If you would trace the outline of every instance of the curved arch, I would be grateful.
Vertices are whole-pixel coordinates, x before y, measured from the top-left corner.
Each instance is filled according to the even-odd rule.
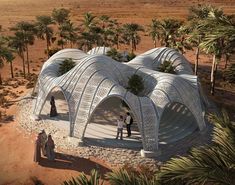
[[[98,107],[103,103],[105,103],[108,99],[116,97],[115,98],[121,99],[120,100],[125,102],[127,104],[131,111],[130,111],[132,115],[137,122],[138,129],[140,133],[142,139],[143,137],[143,132],[141,130],[141,125],[139,120],[138,119],[137,112],[136,114],[135,109],[132,108],[129,102],[125,98],[121,96],[116,94],[111,94],[113,95],[110,95],[100,101],[94,108],[92,112],[91,112],[85,125],[85,127],[82,133],[82,137],[81,140],[85,139],[84,138],[88,123],[90,123],[91,120]],[[144,146],[143,142],[143,138],[141,141],[142,145],[143,146]]]
[[[39,76],[39,91],[33,114],[39,115],[44,105],[47,98],[56,86],[63,94],[68,105],[70,124],[70,135],[79,138],[83,138],[87,125],[91,118],[93,113],[97,107],[111,97],[117,97],[124,101],[130,107],[137,122],[138,127],[141,134],[143,148],[148,151],[154,151],[158,150],[158,143],[159,123],[162,114],[166,109],[168,103],[177,102],[181,103],[189,109],[196,119],[198,125],[201,130],[205,128],[204,118],[202,113],[201,100],[200,94],[198,93],[200,86],[194,78],[187,60],[174,50],[167,48],[155,48],[137,57],[131,61],[124,64],[116,62],[108,57],[100,55],[88,55],[79,50],[66,49],[59,52],[49,59],[44,65]],[[148,87],[144,93],[145,96],[136,96],[126,90],[128,76],[135,73],[140,74],[145,80],[146,87]],[[155,71],[156,64],[162,62],[166,57],[179,67],[179,75],[168,75]],[[56,74],[56,68],[58,67],[61,57],[66,58],[72,58],[77,59],[77,65],[69,72],[59,77]],[[103,68],[107,69],[110,71],[103,70]],[[193,99],[189,99],[193,96]]]
[[[43,101],[42,105],[39,112],[39,116],[40,116],[43,109],[47,100],[48,100],[48,98],[52,93],[53,91],[57,90],[57,92],[59,92],[63,94],[63,96],[68,108],[68,118],[69,118],[68,120],[70,125],[69,126],[69,135],[71,135],[71,120],[72,122],[71,115],[71,110],[66,96],[63,90],[60,86],[56,86],[52,88],[47,95]],[[58,112],[58,107],[57,110]]]
[[[191,134],[196,130],[199,130],[199,125],[196,118],[196,116],[191,109],[184,104],[180,102],[174,101],[166,104],[160,117],[159,122],[159,131],[158,136],[160,145],[161,144],[166,144],[174,142],[184,138],[185,137]]]

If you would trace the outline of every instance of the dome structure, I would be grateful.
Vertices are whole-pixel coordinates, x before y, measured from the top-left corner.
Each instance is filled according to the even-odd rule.
[[[41,112],[47,98],[54,88],[60,88],[68,104],[70,127],[70,136],[83,140],[86,127],[97,107],[111,97],[117,97],[124,101],[129,107],[137,123],[142,140],[143,150],[143,154],[156,154],[159,150],[159,143],[168,135],[174,135],[168,141],[169,143],[185,137],[187,132],[191,133],[197,129],[201,131],[206,127],[204,119],[203,99],[200,92],[200,85],[196,76],[194,76],[191,67],[185,57],[173,49],[167,48],[155,48],[140,55],[127,63],[120,63],[104,55],[98,54],[94,51],[87,54],[77,49],[65,49],[58,52],[48,59],[43,66],[38,79],[38,95],[34,107],[34,115],[40,117]],[[136,96],[127,90],[128,80],[133,74],[137,74],[143,78],[144,85],[144,89],[140,96]],[[58,74],[59,65],[67,58],[70,58],[76,62],[76,66],[66,73],[60,76]],[[159,65],[167,60],[171,62],[175,69],[176,74],[170,74],[157,71]],[[192,122],[193,118],[194,123],[188,124]]]

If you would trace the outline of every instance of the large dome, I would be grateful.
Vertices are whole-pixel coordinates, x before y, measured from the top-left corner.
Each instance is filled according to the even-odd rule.
[[[158,151],[159,141],[172,142],[177,140],[199,128],[201,130],[205,129],[204,114],[200,92],[200,87],[197,77],[193,75],[192,70],[189,63],[184,56],[172,49],[168,48],[156,48],[138,56],[128,63],[120,63],[104,55],[93,52],[88,52],[88,54],[76,49],[65,49],[58,52],[51,57],[44,65],[39,75],[38,82],[38,95],[35,103],[34,112],[35,116],[40,116],[41,111],[48,96],[54,88],[59,88],[64,95],[69,107],[70,123],[70,135],[78,138],[83,139],[88,122],[96,108],[110,97],[118,97],[124,101],[130,108],[137,122],[142,139],[143,149],[146,151],[150,151],[154,152]],[[141,96],[136,96],[126,89],[129,77],[134,74],[139,74],[143,79],[145,88]],[[70,58],[76,62],[76,66],[65,74],[60,76],[58,74],[59,65],[65,58]],[[170,74],[157,71],[158,66],[166,60],[170,61],[175,67],[176,74]],[[164,137],[169,135],[173,135],[169,140],[164,141]]]

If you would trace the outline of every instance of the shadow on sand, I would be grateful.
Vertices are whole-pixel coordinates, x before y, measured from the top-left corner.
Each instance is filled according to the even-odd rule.
[[[93,169],[97,169],[100,173],[101,175],[111,171],[110,169],[100,164],[95,162],[88,159],[78,157],[70,155],[59,153],[55,153],[56,156],[55,161],[51,161],[46,158],[41,158],[39,165],[50,168],[63,169],[67,169],[76,171],[83,172],[87,175],[91,173],[89,172]]]

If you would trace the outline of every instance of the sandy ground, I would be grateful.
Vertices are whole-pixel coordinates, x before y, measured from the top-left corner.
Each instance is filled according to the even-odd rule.
[[[94,158],[92,159],[84,159],[76,157],[66,155],[62,154],[57,154],[56,162],[51,162],[44,158],[40,165],[33,163],[34,147],[34,143],[35,135],[27,135],[21,130],[17,128],[17,123],[13,121],[13,122],[2,124],[0,128],[1,137],[0,138],[0,167],[1,165],[0,174],[0,184],[18,185],[19,184],[34,184],[35,181],[31,179],[38,180],[45,184],[59,184],[66,180],[70,179],[72,176],[75,177],[81,172],[88,174],[94,168],[98,166],[102,174],[109,171],[109,165],[105,164],[101,161]],[[14,104],[8,111],[9,114],[12,113],[14,114],[17,108]]]
[[[194,0],[187,1],[175,0],[138,0],[92,0],[92,7],[90,1],[84,0],[42,0],[38,1],[32,0],[0,0],[0,23],[3,27],[3,34],[10,34],[7,29],[16,23],[23,20],[27,21],[34,20],[36,15],[49,15],[54,8],[65,7],[71,10],[72,20],[76,22],[80,21],[83,14],[89,11],[98,16],[105,14],[114,18],[123,23],[130,22],[135,22],[146,26],[150,22],[152,18],[174,17],[175,18],[184,19],[188,12],[189,7],[198,3],[210,3],[223,8],[225,12],[229,14],[235,12],[235,0],[229,0],[220,1],[216,0],[206,0],[202,1]],[[59,184],[64,180],[77,175],[83,170],[87,175],[91,168],[96,168],[96,163],[101,163],[103,165],[102,172],[108,171],[108,166],[94,159],[88,160],[76,159],[71,166],[71,161],[69,161],[59,162],[55,164],[51,164],[45,161],[44,166],[38,166],[32,162],[34,145],[33,141],[36,136],[32,135],[26,137],[23,133],[16,129],[17,124],[13,118],[17,111],[16,103],[14,103],[7,108],[0,108],[1,111],[13,117],[6,123],[0,123],[0,184],[34,184],[30,178],[35,176],[45,184]],[[32,61],[30,64],[31,68],[31,72],[38,74],[43,63],[46,59],[44,52],[46,45],[45,41],[36,40],[34,45],[29,47],[29,57]],[[229,87],[225,84],[217,84],[217,94],[212,98],[217,102],[219,106],[235,107],[235,91],[234,87]],[[199,76],[201,81],[203,81],[204,90],[208,93],[208,81],[211,61],[211,57],[201,55],[200,62]],[[21,78],[16,78],[24,82],[17,87],[10,86],[4,86],[4,89],[9,91],[6,97],[9,102],[23,96],[28,91],[25,87],[26,82]],[[142,41],[137,47],[137,53],[141,53],[153,47],[151,39],[147,35],[142,35]],[[22,70],[21,58],[17,57],[14,61],[14,72],[19,74]],[[1,74],[5,80],[10,77],[10,69],[9,64],[5,64],[5,66],[0,70]],[[194,52],[187,52],[186,56],[193,64],[194,60]],[[223,69],[223,63],[221,63],[219,69]],[[128,49],[125,45],[122,49]],[[1,88],[0,93],[4,93]],[[16,93],[11,95],[9,92]]]

